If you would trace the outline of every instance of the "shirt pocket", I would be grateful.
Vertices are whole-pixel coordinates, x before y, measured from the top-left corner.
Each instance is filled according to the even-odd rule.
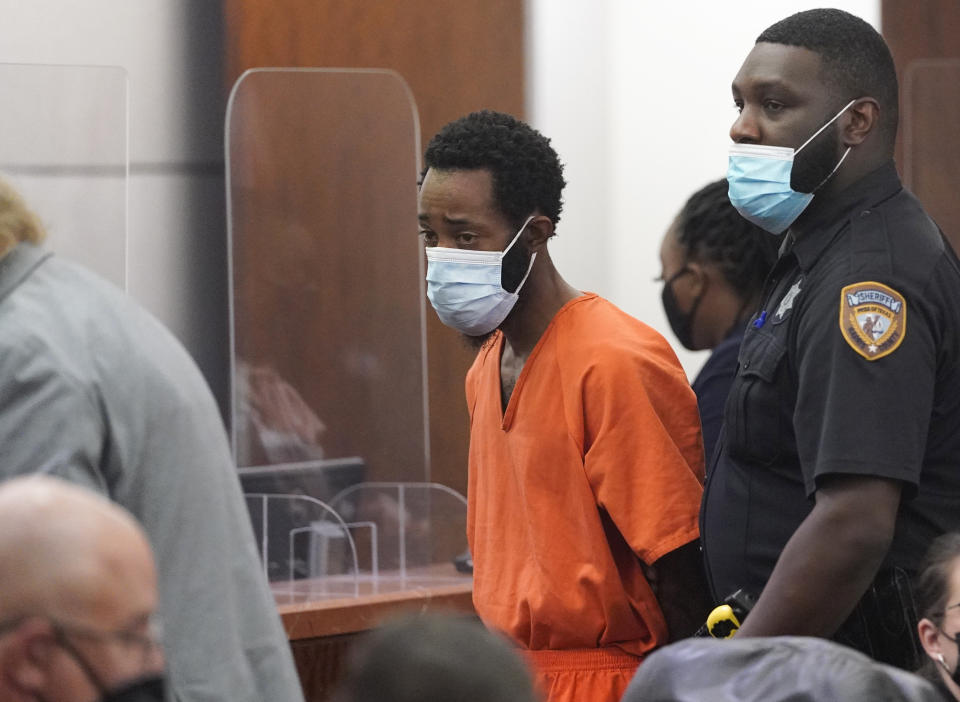
[[[785,354],[785,347],[781,341],[771,334],[758,330],[746,336],[739,355],[739,368],[725,410],[725,421],[728,427],[729,452],[732,458],[765,465],[773,464],[782,454],[786,437],[783,425],[783,399],[777,376]]]

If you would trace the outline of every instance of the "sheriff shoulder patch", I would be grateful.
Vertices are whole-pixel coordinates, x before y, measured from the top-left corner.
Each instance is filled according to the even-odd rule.
[[[847,286],[842,289],[839,313],[839,324],[843,337],[854,350],[868,360],[873,361],[888,355],[897,349],[906,334],[906,303],[900,292],[880,283],[868,281]]]

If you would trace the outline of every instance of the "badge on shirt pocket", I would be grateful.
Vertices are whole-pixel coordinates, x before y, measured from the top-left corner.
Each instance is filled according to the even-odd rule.
[[[774,326],[779,325],[787,319],[794,308],[798,297],[803,290],[804,282],[803,276],[796,279],[781,299],[776,310],[772,316],[771,321]]]
[[[865,281],[842,288],[839,315],[839,325],[844,338],[857,353],[871,361],[884,357],[897,349],[905,336],[906,326],[906,301],[899,292],[879,282]]]

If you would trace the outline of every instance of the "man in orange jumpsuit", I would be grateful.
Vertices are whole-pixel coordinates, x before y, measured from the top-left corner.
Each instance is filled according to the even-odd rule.
[[[703,620],[709,607],[698,549],[698,511],[702,492],[703,454],[695,397],[671,348],[659,334],[595,294],[579,292],[560,278],[546,247],[560,217],[563,169],[547,138],[506,114],[476,112],[446,126],[429,144],[419,199],[420,230],[426,244],[428,295],[441,320],[465,334],[480,349],[465,383],[471,420],[467,533],[475,564],[474,604],[487,626],[504,632],[525,649],[549,701],[608,702],[619,700],[643,655],[669,640],[687,635]]]

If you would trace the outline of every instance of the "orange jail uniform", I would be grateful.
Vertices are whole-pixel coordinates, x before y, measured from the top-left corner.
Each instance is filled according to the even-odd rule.
[[[498,331],[480,351],[465,379],[471,426],[467,530],[474,561],[474,605],[485,624],[508,635],[525,649],[549,702],[615,702],[621,696],[641,658],[668,638],[664,618],[639,562],[652,564],[665,554],[698,538],[698,514],[703,482],[703,452],[695,397],[672,349],[658,333],[593,293],[587,293],[565,304],[555,316],[526,361],[504,413],[501,401],[500,360],[504,337]]]

